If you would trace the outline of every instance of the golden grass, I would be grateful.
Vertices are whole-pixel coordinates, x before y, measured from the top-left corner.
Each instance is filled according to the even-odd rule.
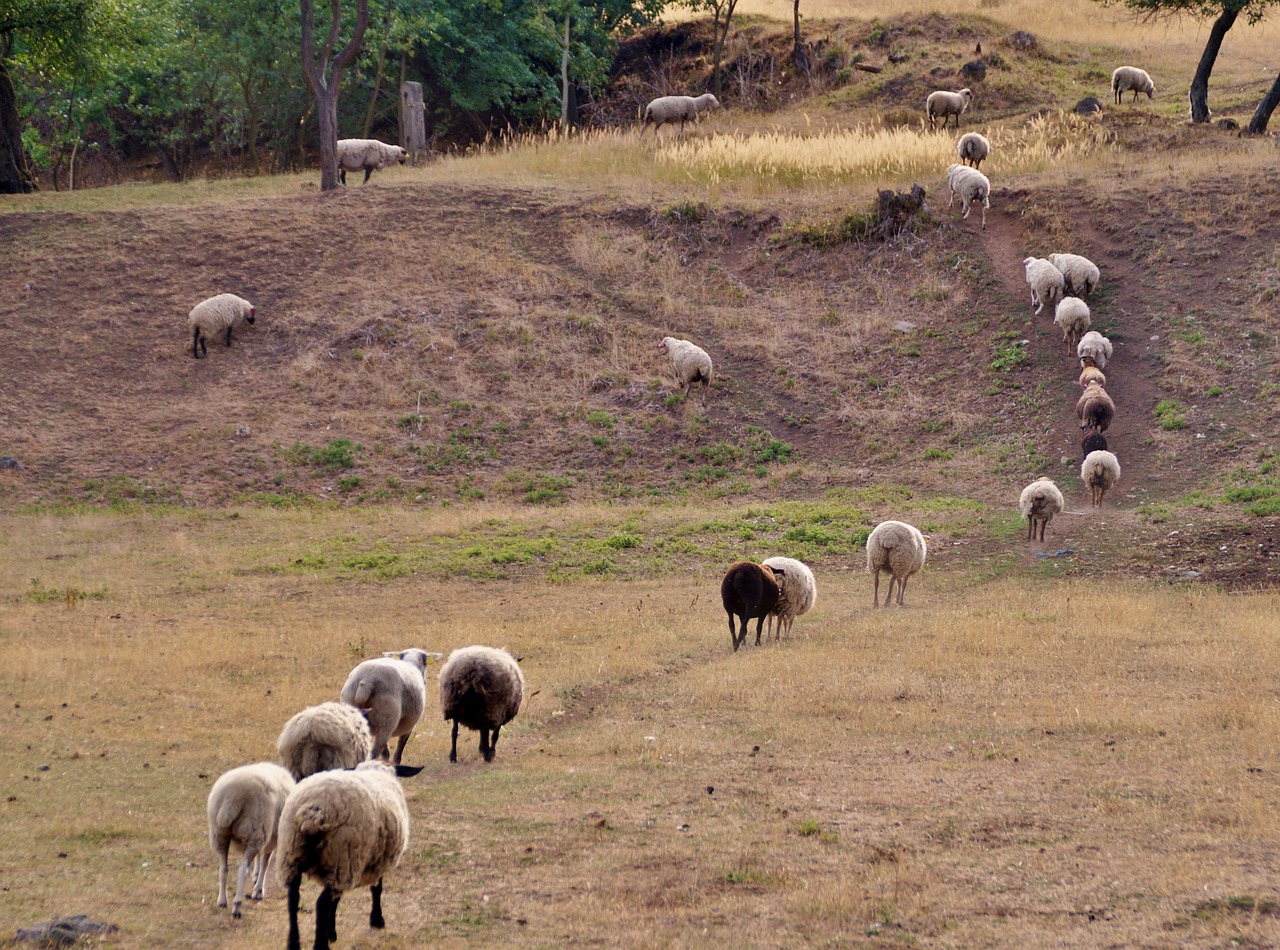
[[[367,531],[395,550],[422,530],[460,530],[497,508],[411,523],[392,512],[6,518],[0,557],[5,710],[2,918],[14,926],[77,911],[121,925],[117,946],[269,947],[283,939],[285,913],[278,887],[238,923],[213,905],[215,866],[206,841],[204,798],[221,770],[272,754],[278,726],[300,705],[331,697],[357,659],[411,643],[442,651],[474,641],[506,645],[522,657],[531,695],[489,767],[478,761],[473,735],[450,767],[446,727],[429,714],[406,754],[427,770],[406,784],[415,829],[409,855],[386,884],[387,934],[370,938],[366,895],[351,895],[338,916],[343,945],[424,945],[855,945],[874,934],[950,946],[1136,945],[1157,933],[1186,948],[1280,939],[1274,912],[1248,913],[1251,900],[1274,899],[1280,820],[1274,806],[1280,727],[1278,598],[1120,582],[977,581],[962,561],[930,566],[913,582],[907,610],[870,610],[869,581],[857,568],[821,572],[819,604],[785,643],[731,653],[713,577],[550,587],[420,576],[378,585],[251,570],[307,544]],[[23,593],[33,573],[47,586],[100,592],[101,598],[37,600]]]

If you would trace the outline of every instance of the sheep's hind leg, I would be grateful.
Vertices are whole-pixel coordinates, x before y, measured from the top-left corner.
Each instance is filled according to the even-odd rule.
[[[377,883],[371,886],[372,904],[369,923],[371,928],[380,929],[385,928],[385,921],[382,910],[381,899],[383,884],[383,879],[380,878]]]
[[[400,765],[402,761],[402,754],[411,734],[405,734],[399,738],[397,749],[394,755],[393,764]]]
[[[365,166],[364,170],[365,172],[364,178],[362,184],[367,184],[368,181],[371,175],[372,170],[373,170],[371,166]]]
[[[451,751],[449,757],[450,762],[457,763],[457,743],[459,723],[456,717],[453,721],[452,732],[452,738]]]
[[[289,920],[289,931],[287,941],[287,950],[300,950],[300,938],[298,926],[298,917],[300,898],[300,889],[301,875],[299,874],[288,881],[287,890],[287,904]]]
[[[479,750],[483,757],[484,761],[491,762],[494,757],[494,750],[489,741],[489,731],[487,727],[481,727],[480,732]]]

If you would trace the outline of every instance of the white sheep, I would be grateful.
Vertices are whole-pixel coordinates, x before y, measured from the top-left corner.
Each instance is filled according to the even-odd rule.
[[[927,545],[921,532],[913,526],[899,521],[890,520],[879,523],[867,538],[867,572],[874,574],[873,606],[879,607],[878,596],[879,573],[883,570],[891,575],[885,605],[889,606],[892,599],[895,581],[898,587],[897,604],[902,607],[906,581],[921,569],[925,562],[927,553]]]
[[[380,170],[392,163],[404,164],[408,155],[401,146],[390,145],[374,139],[338,139],[337,144],[337,158],[339,166],[339,176],[342,184],[346,185],[346,171],[365,171],[363,183],[367,183],[373,170]]]
[[[1113,351],[1111,342],[1098,331],[1091,330],[1082,336],[1077,346],[1076,351],[1082,367],[1089,365],[1094,366],[1101,370],[1105,369],[1107,362],[1111,357]]]
[[[1063,253],[1050,254],[1048,259],[1063,275],[1066,294],[1078,297],[1089,297],[1099,284],[1100,278],[1099,268],[1090,260],[1080,255]]]
[[[1061,492],[1049,477],[1041,477],[1028,485],[1022,490],[1019,500],[1019,511],[1028,522],[1028,540],[1036,540],[1036,529],[1039,524],[1039,540],[1043,542],[1045,529],[1055,515],[1061,513],[1064,508],[1064,500]]]
[[[1108,450],[1095,450],[1086,455],[1081,468],[1081,480],[1091,491],[1093,507],[1101,507],[1104,493],[1115,485],[1121,474],[1120,466],[1117,457]]]
[[[777,604],[768,618],[769,629],[777,641],[783,632],[788,638],[795,618],[806,613],[815,606],[817,598],[816,580],[812,571],[806,564],[793,558],[777,556],[765,559],[762,564],[774,571],[778,578],[779,594]]]
[[[512,720],[519,710],[523,698],[524,678],[516,659],[505,650],[482,646],[472,646],[453,650],[439,673],[439,696],[444,720],[452,720],[452,742],[449,762],[457,762],[456,750],[459,724],[480,733],[479,749],[487,763],[493,760],[501,727]]]
[[[985,212],[989,209],[990,183],[986,176],[975,169],[955,162],[949,168],[947,178],[950,195],[948,207],[953,205],[955,197],[959,195],[962,201],[963,218],[968,219],[972,203],[977,202],[982,209],[981,227],[985,230]]]
[[[984,136],[976,132],[970,132],[961,136],[957,143],[957,151],[962,163],[969,165],[976,169],[980,167],[981,162],[989,156],[991,149],[990,141]]]
[[[702,382],[704,401],[712,379],[712,361],[706,351],[687,340],[671,337],[664,337],[659,344],[659,352],[668,357],[675,371],[678,383],[686,395],[694,382]]]
[[[326,702],[302,710],[289,719],[281,731],[277,745],[282,762],[297,781],[315,773],[335,769],[350,769],[370,758],[373,747],[372,734],[364,714],[352,706],[341,702]]]
[[[1068,355],[1070,354],[1082,336],[1088,331],[1091,324],[1091,314],[1088,305],[1076,296],[1064,296],[1056,305],[1054,323],[1061,328]]]
[[[225,345],[230,348],[233,328],[239,322],[255,323],[255,308],[250,302],[234,294],[222,293],[201,301],[189,312],[188,325],[192,332],[193,347],[192,356],[197,359],[202,351],[207,357],[207,344],[206,335],[213,335],[225,330]]]
[[[1154,84],[1150,76],[1146,71],[1136,67],[1128,66],[1120,66],[1113,71],[1111,79],[1111,87],[1115,103],[1119,105],[1122,101],[1123,93],[1130,90],[1134,92],[1133,100],[1135,103],[1139,93],[1146,93],[1149,99],[1153,98]]]
[[[656,98],[649,102],[645,109],[640,132],[641,136],[649,124],[653,124],[656,137],[658,128],[665,123],[679,121],[682,132],[686,122],[692,121],[696,127],[700,121],[700,115],[704,112],[718,109],[722,106],[713,94],[706,93],[697,97],[675,95]]]
[[[341,691],[341,701],[362,711],[373,735],[372,758],[385,758],[389,752],[389,739],[399,736],[399,742],[392,761],[397,765],[401,763],[403,751],[424,710],[426,701],[426,668],[433,659],[438,659],[443,655],[412,648],[401,651],[384,653],[382,657],[363,661],[351,671]]]
[[[1064,279],[1062,275],[1051,262],[1042,258],[1028,257],[1023,260],[1026,278],[1031,290],[1031,301],[1035,314],[1039,314],[1046,303],[1052,303],[1064,295]]]
[[[378,760],[360,763],[354,770],[323,771],[301,781],[287,798],[280,819],[276,874],[288,891],[289,950],[300,950],[298,920],[301,880],[305,874],[324,886],[317,901],[315,948],[326,950],[336,938],[336,908],[344,892],[368,886],[373,894],[369,925],[380,930],[385,926],[381,902],[384,875],[397,864],[408,846],[410,825],[407,803],[392,766]]]
[[[1095,381],[1104,388],[1106,387],[1106,375],[1099,369],[1091,363],[1083,367],[1079,379],[1079,383],[1082,389],[1086,388],[1090,383]]]
[[[232,911],[233,918],[241,918],[247,878],[251,866],[254,874],[254,886],[249,898],[260,901],[265,895],[265,881],[268,862],[277,844],[277,826],[285,800],[295,785],[294,778],[281,766],[273,762],[261,762],[228,770],[214,783],[208,799],[207,810],[210,846],[219,860],[217,907],[227,907],[227,877],[230,846],[236,842],[243,850]]]
[[[957,92],[943,91],[932,92],[926,99],[926,113],[931,129],[936,128],[936,120],[941,117],[945,130],[949,116],[955,116],[955,124],[958,129],[959,118],[962,113],[966,111],[973,98],[973,92],[967,87]]]

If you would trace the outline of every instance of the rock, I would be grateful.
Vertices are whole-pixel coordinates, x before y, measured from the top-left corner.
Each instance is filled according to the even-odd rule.
[[[1218,120],[1216,123],[1217,127],[1226,130],[1239,130],[1240,126],[1238,121],[1230,117],[1226,117]]]
[[[984,80],[986,75],[987,67],[983,61],[979,59],[964,64],[959,70],[959,74],[964,80],[977,82]]]
[[[1038,39],[1032,34],[1025,31],[1017,31],[1008,38],[1008,42],[1016,49],[1027,51],[1034,49],[1038,47]]]
[[[893,325],[894,329],[904,333],[911,332],[917,329],[917,325],[905,320],[898,320]]]
[[[6,469],[21,470],[25,469],[25,465],[15,458],[8,456],[0,456],[0,469]]]
[[[1084,115],[1092,114],[1103,111],[1103,105],[1101,101],[1091,95],[1081,100],[1075,105],[1074,110],[1076,113]]]
[[[55,917],[50,921],[25,928],[18,928],[16,936],[17,941],[40,942],[56,946],[67,946],[77,943],[81,936],[99,934],[115,934],[119,928],[114,924],[94,922],[84,914],[79,915]]]

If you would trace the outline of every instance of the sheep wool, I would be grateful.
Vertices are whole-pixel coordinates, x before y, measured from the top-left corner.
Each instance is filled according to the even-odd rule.
[[[815,606],[817,598],[816,580],[810,567],[799,560],[787,557],[777,556],[765,559],[762,564],[779,576],[779,597],[774,609],[768,618],[768,629],[776,641],[782,633],[789,637],[794,619],[806,613]]]
[[[1095,381],[1104,388],[1106,387],[1106,377],[1104,373],[1095,366],[1091,364],[1083,367],[1079,379],[1079,383],[1082,389],[1086,388],[1090,383]]]
[[[973,93],[968,87],[957,92],[943,91],[932,92],[926,99],[926,114],[931,129],[936,128],[936,120],[941,118],[945,130],[949,117],[954,116],[957,130],[960,115],[967,110],[973,98]]]
[[[955,197],[959,195],[962,202],[963,218],[968,219],[972,203],[977,202],[982,210],[982,229],[985,230],[985,212],[989,209],[990,183],[986,176],[980,172],[963,164],[955,163],[949,167],[947,179],[950,195],[948,207],[953,205]]]
[[[233,327],[240,323],[254,324],[255,320],[255,308],[250,302],[234,294],[222,293],[202,301],[193,307],[188,316],[188,326],[192,333],[192,356],[197,359],[202,351],[207,357],[207,337],[225,331],[225,346],[231,347]]]
[[[268,862],[277,844],[278,822],[285,800],[296,784],[289,772],[274,762],[261,762],[228,770],[216,781],[208,797],[207,812],[210,846],[219,861],[217,907],[227,907],[227,879],[229,851],[233,842],[243,849],[232,910],[233,918],[241,918],[248,872],[252,869],[255,883],[250,898],[258,901],[265,897],[265,881]]]
[[[339,166],[339,176],[342,184],[346,185],[346,171],[365,171],[363,183],[367,183],[373,170],[380,170],[391,164],[404,164],[407,158],[407,152],[399,146],[387,144],[374,139],[339,139],[337,143],[337,158]]]
[[[493,761],[501,727],[514,719],[520,708],[524,693],[524,677],[517,661],[506,650],[477,645],[453,650],[439,673],[439,697],[444,720],[452,720],[452,742],[449,762],[457,762],[457,739],[460,724],[480,733],[479,750],[487,763]]]
[[[1054,323],[1061,328],[1068,355],[1073,351],[1082,335],[1088,331],[1091,324],[1091,314],[1088,305],[1078,297],[1064,296],[1056,305]]]
[[[664,337],[659,344],[659,352],[668,357],[675,372],[678,383],[686,395],[694,382],[702,382],[704,400],[712,379],[712,361],[706,351],[687,340],[671,337]]]
[[[1115,104],[1121,104],[1124,92],[1132,90],[1134,94],[1132,102],[1136,102],[1139,93],[1145,93],[1149,99],[1153,98],[1154,84],[1149,74],[1144,70],[1137,67],[1127,66],[1120,66],[1113,71],[1111,79],[1111,87]]]
[[[1092,429],[1100,433],[1106,430],[1111,423],[1115,410],[1114,402],[1102,387],[1095,381],[1085,387],[1077,403],[1076,410],[1081,429]]]
[[[1061,492],[1050,478],[1042,477],[1031,483],[1022,490],[1019,500],[1019,512],[1028,522],[1028,540],[1036,541],[1037,525],[1039,526],[1039,540],[1043,542],[1045,529],[1055,516],[1064,510],[1064,500]]]
[[[749,620],[757,618],[756,645],[760,644],[764,619],[776,610],[780,598],[782,571],[753,562],[743,561],[732,565],[722,579],[721,588],[722,604],[727,614],[733,649],[735,653],[745,641]],[[735,617],[740,627],[735,630]]]
[[[1101,507],[1104,494],[1117,483],[1122,472],[1117,458],[1112,452],[1104,450],[1094,450],[1085,457],[1081,467],[1081,481],[1090,488],[1093,507]]]
[[[384,653],[383,657],[371,659],[361,663],[351,671],[341,691],[341,701],[363,711],[373,736],[372,758],[385,758],[389,752],[388,743],[391,738],[400,737],[393,761],[397,766],[401,763],[403,751],[425,708],[426,700],[426,668],[431,661],[442,656],[415,648],[400,651]]]
[[[1100,269],[1089,259],[1076,254],[1056,253],[1050,255],[1048,259],[1063,275],[1066,294],[1078,297],[1089,297],[1100,281]]]
[[[1046,303],[1053,303],[1063,296],[1065,283],[1062,275],[1050,261],[1042,258],[1026,257],[1023,262],[1026,274],[1026,279],[1031,289],[1031,301],[1035,314],[1039,314]]]
[[[1076,348],[1077,355],[1081,362],[1082,368],[1090,364],[1101,370],[1105,369],[1107,363],[1111,358],[1113,350],[1109,340],[1097,331],[1091,330],[1082,336]]]
[[[300,781],[286,800],[280,817],[276,875],[288,891],[290,929],[288,943],[289,950],[299,950],[298,911],[302,876],[308,876],[324,886],[316,905],[316,948],[328,948],[336,935],[336,907],[345,891],[370,886],[373,900],[369,926],[380,929],[385,926],[381,905],[383,876],[398,864],[409,843],[410,822],[408,806],[392,765],[378,761],[368,761],[351,770],[321,772]]]
[[[970,132],[961,136],[957,143],[957,151],[962,163],[971,166],[976,169],[980,167],[981,162],[989,156],[991,149],[990,141],[984,136],[976,132]]]
[[[653,124],[655,135],[662,124],[679,122],[682,132],[686,122],[692,122],[695,126],[699,124],[701,113],[721,108],[716,97],[709,92],[697,97],[675,95],[656,98],[649,102],[644,110],[641,135],[649,125]]]
[[[889,572],[890,580],[885,602],[888,607],[892,599],[895,581],[897,585],[897,604],[902,607],[906,581],[923,567],[927,554],[927,546],[923,535],[916,527],[899,521],[890,520],[881,523],[872,531],[867,540],[867,572],[874,575],[873,607],[878,607],[878,588],[880,571]]]
[[[372,734],[365,716],[351,705],[339,702],[326,702],[300,711],[286,723],[278,739],[277,747],[283,764],[297,781],[321,771],[353,768],[370,757],[373,746]]]

